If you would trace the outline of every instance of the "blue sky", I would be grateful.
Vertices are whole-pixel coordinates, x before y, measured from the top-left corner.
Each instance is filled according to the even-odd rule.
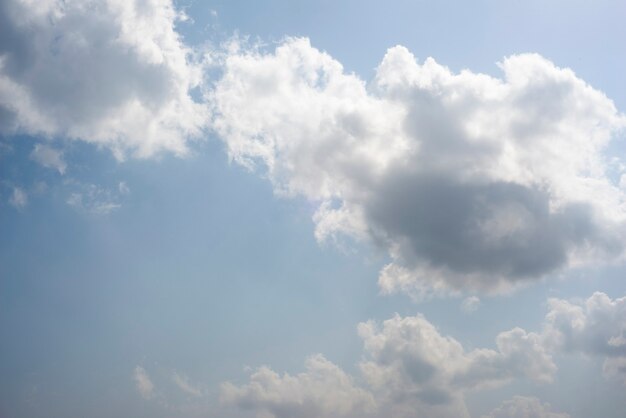
[[[0,416],[13,417],[454,417],[619,417],[624,409],[626,289],[623,283],[626,232],[626,166],[623,161],[626,115],[624,5],[617,1],[581,2],[444,2],[132,1],[6,1],[0,2]]]

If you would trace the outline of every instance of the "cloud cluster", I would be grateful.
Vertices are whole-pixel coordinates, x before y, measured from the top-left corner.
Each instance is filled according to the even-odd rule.
[[[111,148],[120,159],[128,152],[143,158],[164,150],[182,154],[186,152],[188,139],[201,135],[206,119],[206,107],[192,98],[192,90],[200,86],[203,77],[202,68],[191,49],[184,44],[174,25],[185,17],[176,11],[170,0],[127,1],[123,0],[44,0],[9,0],[0,2],[0,133],[9,134],[18,132],[49,137],[66,137],[84,140]],[[46,148],[35,149],[33,159],[64,172],[66,165]]]
[[[359,366],[368,389],[360,389],[346,373],[320,355],[312,357],[307,361],[307,371],[294,376],[286,375],[281,376],[267,367],[261,367],[250,376],[250,382],[242,386],[225,383],[222,387],[222,402],[257,411],[259,416],[276,418],[291,417],[344,417],[383,416],[408,417],[417,415],[432,417],[470,417],[463,396],[471,391],[500,386],[513,379],[527,378],[541,382],[549,382],[556,369],[551,356],[540,342],[539,336],[517,328],[500,334],[496,340],[496,349],[478,349],[467,352],[454,338],[441,335],[437,329],[421,315],[403,318],[397,316],[384,322],[381,326],[372,321],[359,324],[358,331],[364,343],[364,357]]]
[[[544,333],[548,343],[557,349],[567,352],[580,353],[591,356],[604,358],[603,372],[606,378],[615,378],[621,380],[626,384],[626,297],[613,300],[603,293],[597,291],[589,299],[578,303],[557,299],[549,299],[550,310],[546,317],[546,321]]]
[[[514,380],[527,379],[543,384],[551,383],[557,370],[554,358],[563,353],[571,352],[605,358],[604,377],[626,379],[626,298],[612,300],[604,293],[595,293],[585,301],[577,303],[558,299],[549,299],[549,310],[538,334],[517,328],[501,333],[496,337],[495,349],[485,348],[466,350],[460,342],[449,336],[442,335],[437,328],[421,315],[406,317],[396,316],[380,324],[370,321],[359,324],[358,331],[364,345],[364,352],[359,367],[363,381],[361,389],[349,375],[320,355],[308,359],[306,372],[293,376],[279,375],[268,367],[260,368],[250,376],[250,382],[239,387],[229,382],[222,385],[222,402],[255,411],[262,417],[279,418],[292,416],[313,417],[404,417],[421,416],[445,418],[470,417],[465,401],[467,395],[480,390],[500,387]],[[522,417],[545,418],[568,418],[567,414],[557,413],[535,398],[515,397],[493,410],[486,418]]]
[[[339,239],[344,236],[371,240],[387,250],[393,261],[382,270],[379,281],[384,292],[403,290],[417,294],[463,290],[501,292],[558,270],[596,260],[623,256],[626,220],[625,196],[616,179],[610,178],[603,150],[626,124],[626,119],[604,94],[587,85],[569,69],[562,69],[536,54],[513,55],[500,63],[503,79],[464,70],[456,74],[429,58],[420,65],[409,51],[399,46],[390,49],[377,69],[376,76],[369,85],[354,74],[346,74],[338,61],[310,46],[308,39],[288,39],[271,53],[252,48],[233,48],[223,61],[223,75],[211,96],[214,129],[227,145],[232,159],[265,172],[281,195],[303,196],[316,203],[316,237],[321,241]]]
[[[416,295],[464,290],[494,292],[505,291],[564,268],[623,256],[626,233],[626,198],[617,173],[609,177],[604,148],[626,124],[626,119],[604,94],[587,85],[570,70],[560,68],[536,54],[511,55],[500,63],[502,79],[465,70],[456,74],[429,58],[420,63],[401,45],[388,50],[369,85],[356,75],[345,73],[340,63],[302,38],[285,39],[272,53],[234,41],[221,50],[204,53],[185,45],[175,25],[186,17],[168,0],[45,0],[8,0],[0,3],[0,129],[5,133],[23,132],[35,135],[76,138],[110,148],[120,159],[129,153],[145,158],[164,150],[180,154],[187,153],[190,139],[199,137],[209,125],[226,144],[231,157],[242,164],[266,172],[279,194],[305,197],[315,204],[316,237],[321,241],[335,241],[347,236],[375,243],[389,253],[391,261],[380,273],[379,282],[383,292],[405,291]],[[67,167],[60,149],[38,144],[31,158],[64,174]],[[209,62],[219,75],[207,85]]]

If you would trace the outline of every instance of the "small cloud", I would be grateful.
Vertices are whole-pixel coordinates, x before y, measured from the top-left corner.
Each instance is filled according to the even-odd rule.
[[[476,296],[472,296],[465,298],[462,303],[461,306],[462,311],[466,313],[472,313],[476,311],[480,306],[481,302],[479,298]]]
[[[201,389],[193,385],[189,380],[187,376],[181,375],[179,373],[175,372],[173,376],[173,381],[180,389],[186,393],[195,397],[199,397],[203,395]]]
[[[122,206],[120,202],[120,195],[129,193],[128,187],[123,182],[118,185],[118,191],[112,191],[93,184],[79,184],[79,189],[71,193],[67,200],[67,204],[82,212],[86,212],[93,215],[104,216],[109,214],[118,209]]]
[[[120,181],[118,185],[118,189],[119,193],[123,195],[127,195],[130,194],[130,189],[124,181]]]
[[[141,395],[145,399],[149,399],[153,397],[154,393],[154,385],[148,375],[145,369],[141,366],[137,366],[134,370],[133,376],[137,389]]]
[[[31,159],[32,159],[44,167],[48,168],[55,169],[62,175],[65,173],[67,166],[63,158],[63,152],[54,148],[41,144],[37,144],[34,148],[30,155]]]
[[[22,189],[18,187],[14,187],[13,192],[9,200],[10,204],[17,209],[21,209],[25,207],[28,203],[28,196],[26,192]]]
[[[218,17],[218,13],[215,9],[211,9],[210,12],[211,17],[216,18]]]

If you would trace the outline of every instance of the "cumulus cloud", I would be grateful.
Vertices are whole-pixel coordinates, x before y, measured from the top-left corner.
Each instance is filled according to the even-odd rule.
[[[606,378],[615,378],[621,380],[626,384],[626,298],[612,299],[605,294],[597,291],[588,299],[579,303],[558,299],[550,299],[548,303],[550,308],[546,317],[544,334],[548,344],[552,346],[552,350],[559,350],[604,358],[603,372]]]
[[[428,416],[468,416],[461,396],[468,391],[496,387],[518,378],[529,378],[537,381],[550,382],[556,369],[551,356],[541,344],[539,335],[518,328],[499,334],[496,340],[497,349],[478,349],[467,352],[459,342],[450,337],[442,336],[435,327],[422,316],[402,318],[398,316],[383,322],[382,328],[371,322],[359,324],[359,334],[363,340],[367,359],[361,363],[361,369],[368,383],[391,405],[398,407],[391,415],[398,416],[410,416],[412,411],[421,410]],[[453,415],[450,410],[451,404],[457,409]]]
[[[538,333],[515,328],[497,335],[494,348],[481,348],[466,350],[458,340],[441,334],[438,329],[421,315],[405,317],[396,316],[381,323],[367,321],[357,325],[364,347],[362,358],[358,365],[361,379],[357,381],[319,354],[307,361],[307,370],[295,376],[278,374],[268,367],[261,367],[251,375],[249,383],[239,386],[229,383],[222,385],[222,402],[257,412],[258,416],[278,418],[294,416],[311,417],[408,417],[421,416],[447,418],[470,417],[465,401],[467,396],[478,391],[500,387],[514,380],[527,379],[543,384],[551,383],[557,370],[554,358],[564,353],[579,353],[604,359],[603,372],[606,378],[626,381],[626,298],[611,299],[605,294],[597,292],[586,300],[575,302],[552,298],[548,302],[548,311]],[[517,396],[504,402],[483,418],[568,418],[569,414],[553,411],[549,405],[534,398]]]
[[[542,403],[539,399],[531,397],[515,396],[513,399],[503,402],[499,407],[495,409],[488,415],[483,416],[483,418],[569,418],[570,414],[565,413],[552,412],[550,405],[546,403]]]
[[[36,144],[31,154],[31,158],[38,163],[44,167],[53,169],[57,170],[60,174],[64,174],[67,166],[63,158],[63,153],[62,151],[43,144]]]
[[[138,365],[134,370],[133,377],[137,389],[143,398],[148,399],[152,398],[154,394],[154,385],[144,368]]]
[[[390,48],[369,85],[356,75],[345,73],[339,61],[312,47],[307,39],[288,39],[272,52],[234,46],[223,61],[223,74],[211,96],[214,114],[213,127],[226,144],[231,157],[243,165],[263,171],[271,180],[279,195],[304,196],[316,204],[316,237],[321,241],[336,240],[344,236],[370,240],[388,251],[392,261],[380,274],[380,287],[386,292],[402,290],[416,294],[465,290],[505,291],[558,270],[594,261],[623,256],[626,220],[625,194],[608,174],[604,148],[626,124],[626,119],[605,95],[586,84],[569,69],[562,69],[536,54],[513,55],[501,61],[502,79],[465,70],[455,74],[429,57],[421,64],[403,47]]]
[[[128,152],[145,158],[165,149],[179,154],[186,153],[188,139],[201,135],[206,119],[205,106],[193,100],[191,92],[200,85],[203,76],[201,67],[192,50],[184,44],[175,28],[182,15],[174,7],[171,0],[128,1],[124,0],[48,0],[35,2],[31,0],[8,0],[0,3],[0,133],[10,134],[17,132],[39,135],[80,139],[108,147],[121,159]],[[42,146],[32,155],[39,161],[44,161],[60,171],[65,167],[50,151]]]
[[[392,416],[401,417],[420,415],[432,417],[469,417],[464,397],[467,392],[500,386],[514,379],[528,378],[542,382],[550,381],[556,369],[551,357],[540,343],[539,336],[517,328],[500,334],[496,340],[496,349],[480,349],[468,351],[455,339],[441,335],[436,328],[421,315],[403,318],[396,316],[380,325],[372,321],[359,324],[358,329],[364,344],[364,357],[359,367],[368,389],[360,389],[346,373],[320,355],[312,357],[307,361],[307,371],[296,376],[280,375],[264,366],[251,375],[250,382],[242,386],[225,383],[222,388],[222,401],[259,412],[259,416],[280,417]]]
[[[283,418],[300,417],[304,418],[325,417],[358,417],[369,412],[373,408],[374,400],[368,392],[355,386],[351,377],[338,367],[319,354],[306,360],[306,371],[294,376],[288,374],[280,375],[266,367],[261,367],[251,375],[249,383],[239,387],[229,383],[223,383],[221,393],[221,401],[227,404],[233,404],[245,409],[257,411],[262,417]]]

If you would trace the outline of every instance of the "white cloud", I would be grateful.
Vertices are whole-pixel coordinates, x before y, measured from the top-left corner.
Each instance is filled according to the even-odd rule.
[[[202,390],[194,385],[189,381],[188,377],[175,372],[172,377],[175,384],[184,392],[195,397],[199,397],[202,396]]]
[[[513,399],[503,402],[499,407],[495,409],[488,415],[483,416],[483,418],[569,418],[570,414],[565,413],[552,412],[550,405],[546,403],[542,403],[539,399],[531,397],[515,396]]]
[[[589,86],[568,69],[562,69],[536,54],[510,56],[499,65],[505,76],[499,79],[465,70],[456,75],[430,58],[420,64],[403,46],[389,49],[369,86],[355,74],[346,74],[338,61],[311,46],[307,39],[289,39],[269,53],[235,44],[223,61],[224,74],[210,98],[214,108],[214,129],[227,145],[230,156],[243,165],[265,171],[279,194],[305,197],[320,206],[314,217],[318,241],[337,239],[341,235],[371,240],[389,251],[392,261],[380,274],[380,286],[385,293],[400,290],[418,294],[464,290],[502,292],[561,269],[623,256],[626,233],[625,193],[606,174],[607,162],[602,150],[626,124],[626,119],[605,95]]]
[[[364,357],[359,366],[368,389],[356,387],[353,378],[320,355],[310,358],[307,362],[307,371],[294,376],[286,374],[281,376],[267,367],[260,368],[250,376],[250,382],[242,386],[225,383],[222,388],[222,401],[255,411],[260,415],[277,418],[286,417],[391,416],[398,417],[426,416],[431,417],[470,417],[463,397],[467,392],[500,386],[514,379],[528,378],[541,382],[550,381],[556,369],[551,357],[540,343],[539,336],[517,328],[500,334],[496,340],[497,349],[481,349],[466,351],[460,343],[451,337],[442,336],[435,327],[420,315],[403,318],[398,316],[383,322],[382,327],[371,321],[359,324],[358,331],[364,343]]]
[[[358,417],[362,416],[372,409],[374,404],[372,396],[366,391],[355,386],[351,377],[338,367],[320,355],[309,357],[306,362],[306,372],[293,376],[286,374],[281,376],[266,367],[261,367],[252,374],[248,384],[238,387],[230,383],[223,383],[221,393],[221,399],[223,403],[236,405],[244,409],[255,410],[261,417],[284,418],[298,417],[303,418],[330,417]]]
[[[53,169],[57,170],[60,174],[64,174],[67,166],[63,158],[63,153],[62,151],[48,146],[43,144],[36,144],[33,150],[30,155],[32,159],[44,167]]]
[[[28,0],[9,0],[0,4],[0,121],[4,133],[23,132],[36,135],[61,136],[80,139],[108,147],[121,159],[128,151],[143,158],[164,150],[182,154],[186,152],[188,139],[201,136],[206,120],[206,108],[192,99],[191,90],[200,86],[202,78],[202,66],[196,62],[193,51],[184,44],[174,27],[181,16],[169,0],[87,0],[50,0],[39,2]]]
[[[550,310],[546,317],[544,334],[548,344],[555,350],[578,353],[605,358],[603,369],[604,375],[608,378],[615,378],[621,380],[626,384],[626,298],[611,299],[605,293],[597,292],[585,301],[577,303],[559,299],[550,299],[548,303]]]
[[[461,306],[462,311],[466,313],[470,313],[474,312],[479,308],[481,303],[480,299],[476,296],[471,296],[466,298],[462,301]]]
[[[390,404],[394,404],[400,410],[395,410],[392,415],[407,416],[413,411],[423,411],[428,416],[467,416],[463,401],[463,394],[469,391],[500,386],[514,379],[527,378],[543,382],[550,382],[556,369],[551,357],[541,344],[540,337],[536,334],[527,332],[519,328],[499,334],[496,340],[498,350],[478,349],[466,352],[461,344],[453,338],[442,336],[435,327],[421,316],[402,318],[398,316],[383,322],[382,328],[371,322],[359,324],[359,333],[364,342],[367,358],[361,364],[361,369],[368,383]],[[451,414],[450,405],[455,405],[456,413]]]
[[[137,389],[143,398],[148,399],[152,398],[154,394],[154,385],[151,380],[146,371],[143,367],[137,366],[134,370],[133,377]]]
[[[10,204],[17,209],[21,209],[25,207],[28,203],[28,195],[22,188],[18,187],[14,187],[10,198],[9,199],[9,204]]]
[[[495,347],[467,350],[454,338],[442,335],[437,328],[421,315],[405,317],[396,316],[379,324],[372,320],[358,324],[358,332],[364,343],[364,349],[359,368],[362,378],[361,388],[343,371],[320,355],[308,359],[306,372],[294,376],[286,375],[280,376],[268,367],[262,367],[252,374],[248,384],[239,387],[227,382],[221,389],[224,402],[257,412],[260,416],[277,418],[295,416],[325,418],[340,416],[371,417],[406,417],[461,418],[470,416],[465,401],[469,393],[502,386],[514,380],[529,379],[541,384],[551,383],[557,370],[553,357],[566,353],[579,353],[604,359],[603,372],[606,378],[626,381],[626,298],[612,299],[598,291],[586,300],[574,302],[558,299],[548,300],[549,309],[538,333],[529,332],[516,327],[497,336]],[[569,414],[552,411],[550,405],[533,398],[517,396],[501,404],[484,418],[568,418]]]

